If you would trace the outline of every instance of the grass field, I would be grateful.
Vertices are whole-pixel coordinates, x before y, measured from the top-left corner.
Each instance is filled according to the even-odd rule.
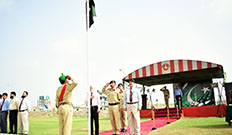
[[[177,121],[167,126],[161,128],[156,131],[151,132],[150,135],[232,135],[232,126],[230,126],[225,122],[225,118],[217,118],[211,117],[213,118],[184,118]],[[58,124],[58,118],[54,117],[52,118],[30,118],[29,121],[30,126],[29,127],[30,129],[29,134],[32,135],[58,135],[59,131]],[[87,135],[88,131],[88,121],[87,117],[73,117],[72,135]],[[100,132],[104,131],[111,130],[111,127],[110,122],[108,117],[100,117]],[[141,123],[143,121],[149,120],[150,119],[141,119]]]
[[[32,135],[58,135],[59,133],[59,121],[57,117],[52,117],[54,118],[30,118],[29,121],[29,134]],[[72,133],[74,135],[87,135],[88,131],[88,118],[86,117],[75,117],[73,118]]]
[[[59,129],[58,118],[54,117],[52,118],[29,118],[29,133],[32,135],[58,135],[59,131]],[[72,135],[87,135],[88,133],[88,118],[86,117],[75,117],[73,118]],[[110,121],[108,117],[100,117],[100,121],[99,119],[100,125],[100,132],[109,130],[113,129],[111,127]],[[148,120],[149,119],[141,119],[141,122]]]
[[[232,135],[232,126],[229,126],[228,123],[225,122],[225,118],[209,117],[207,118],[183,118],[171,124],[161,128],[156,131],[151,132],[150,135]]]

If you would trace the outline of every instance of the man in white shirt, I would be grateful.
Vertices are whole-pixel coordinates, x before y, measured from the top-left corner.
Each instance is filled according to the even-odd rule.
[[[10,97],[11,101],[10,99],[9,114],[10,130],[9,134],[17,134],[17,127],[18,119],[17,121],[18,117],[18,114],[19,102],[17,98],[16,99],[16,94],[13,90],[13,92],[11,92]],[[14,126],[14,131],[13,129]]]
[[[125,111],[127,111],[128,120],[130,129],[130,134],[133,135],[135,134],[138,135],[140,134],[140,112],[142,105],[142,100],[140,92],[140,90],[135,87],[134,86],[134,81],[133,79],[129,81],[129,88],[125,91],[124,100],[124,107]]]
[[[150,93],[149,91],[150,99],[151,108],[154,108],[155,106],[156,99],[154,98],[156,98],[155,95],[156,97],[155,93],[155,89],[153,89]]]
[[[19,109],[19,121],[20,135],[28,135],[29,129],[28,118],[28,114],[30,110],[31,106],[30,108],[30,103],[28,99],[27,100],[28,92],[26,91],[24,91],[21,97],[22,97],[22,100],[20,102],[19,107],[18,111]]]
[[[95,135],[99,135],[99,117],[100,107],[101,103],[99,94],[94,89],[91,85],[90,87],[90,92],[88,92],[86,98],[85,102],[88,106],[88,103],[90,103],[91,115],[91,135],[93,135],[93,119],[95,123],[95,125],[94,123],[95,127]]]

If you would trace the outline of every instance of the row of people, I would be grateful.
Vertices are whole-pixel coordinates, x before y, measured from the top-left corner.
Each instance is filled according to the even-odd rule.
[[[122,132],[126,132],[127,130],[127,118],[129,124],[130,130],[130,134],[139,134],[140,132],[140,112],[142,105],[142,100],[140,92],[140,90],[135,87],[134,84],[134,80],[130,80],[129,83],[129,88],[124,91],[123,88],[123,84],[119,83],[117,88],[116,85],[116,81],[112,80],[111,82],[106,84],[102,89],[102,93],[106,95],[108,99],[109,111],[109,116],[113,132],[113,135],[118,135]],[[90,88],[90,96],[89,95],[86,97],[90,97],[91,114],[91,134],[93,135],[93,121],[95,121],[95,135],[99,135],[99,121],[100,103],[100,99],[98,93],[97,94],[91,86]],[[120,122],[121,124],[121,131],[120,129]]]
[[[141,94],[139,89],[134,86],[134,81],[132,78],[129,82],[129,86],[124,92],[122,83],[118,85],[118,88],[116,88],[116,83],[114,80],[106,84],[102,89],[102,93],[106,95],[108,99],[109,109],[109,115],[111,124],[113,131],[113,135],[118,135],[122,132],[126,132],[126,119],[127,117],[130,129],[130,134],[140,134],[140,112],[142,105],[142,99]],[[58,88],[56,94],[56,102],[57,112],[59,116],[59,129],[60,135],[71,135],[73,110],[72,103],[72,92],[77,85],[77,84],[72,77],[68,75],[66,76],[62,74],[59,78],[61,84]],[[93,134],[93,120],[95,123],[95,135],[99,135],[99,122],[100,102],[100,98],[92,86],[90,86],[90,91],[88,94],[86,102],[87,104],[90,103],[91,109],[90,107],[91,113],[90,111],[91,117],[91,134]],[[182,92],[179,88],[175,93],[175,97],[179,97],[179,94],[182,98]],[[121,122],[121,131],[120,128],[120,120]],[[167,108],[168,106],[168,102],[166,102]],[[169,99],[169,92],[167,97]],[[164,100],[167,101],[169,100]]]
[[[9,113],[10,130],[9,134],[17,134],[17,130],[18,118],[19,116],[19,119],[20,135],[26,134],[25,135],[29,134],[28,133],[28,126],[29,128],[28,121],[28,113],[30,110],[30,103],[28,99],[27,100],[28,92],[26,91],[24,91],[21,97],[22,98],[20,102],[16,96],[16,92],[12,91],[10,94],[10,100],[8,100],[8,94],[6,93],[0,94],[0,125],[1,133],[7,133],[7,121],[8,115]]]

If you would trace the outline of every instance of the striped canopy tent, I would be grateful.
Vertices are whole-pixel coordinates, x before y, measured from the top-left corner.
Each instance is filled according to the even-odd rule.
[[[222,65],[217,64],[203,61],[191,60],[183,60],[181,59],[177,60],[169,60],[156,63],[148,65],[136,70],[125,77],[122,80],[127,82],[131,79],[134,79],[136,83],[141,84],[147,86],[157,85],[159,84],[178,83],[182,83],[194,81],[198,81],[209,80],[213,78],[224,78],[223,68]]]

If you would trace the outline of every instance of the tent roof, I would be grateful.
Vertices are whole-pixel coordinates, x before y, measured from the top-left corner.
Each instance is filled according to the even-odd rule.
[[[213,78],[224,78],[223,69],[221,65],[213,63],[203,61],[189,60],[184,60],[178,59],[180,60],[169,60],[151,64],[138,69],[124,77],[123,80],[124,81],[128,82],[130,79],[134,79],[136,83],[148,86],[157,85],[157,84],[178,83],[185,82],[198,81],[209,80]]]

